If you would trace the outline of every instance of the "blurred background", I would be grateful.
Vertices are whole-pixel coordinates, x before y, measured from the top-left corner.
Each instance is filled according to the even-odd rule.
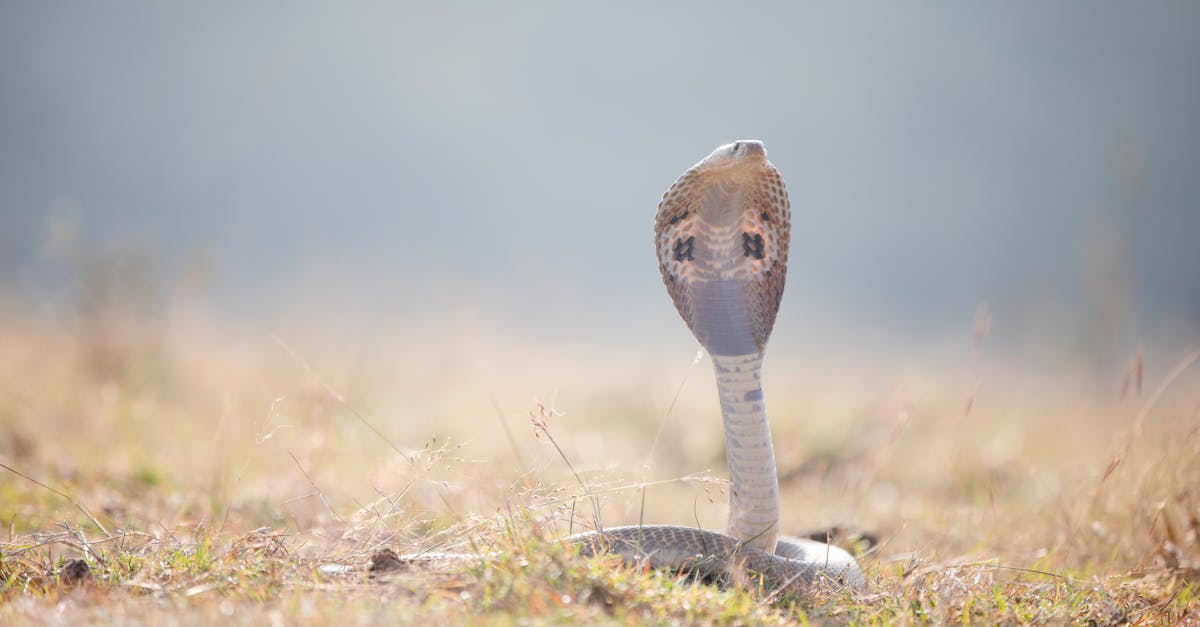
[[[842,523],[899,535],[889,550],[961,554],[978,546],[981,524],[1018,564],[1061,542],[1059,528],[1094,529],[1097,506],[1133,545],[1119,567],[1132,568],[1163,545],[1154,530],[1165,502],[1189,510],[1200,402],[1200,197],[1200,3],[1011,2],[985,4],[709,3],[605,3],[603,11],[557,2],[305,3],[8,2],[0,3],[0,458],[33,476],[68,486],[127,529],[232,516],[244,527],[320,528],[389,494],[408,548],[431,546],[425,532],[517,503],[573,521],[589,509],[566,496],[585,483],[598,492],[608,523],[648,520],[720,528],[725,515],[723,439],[712,374],[661,285],[651,239],[657,200],[677,176],[721,143],[760,138],[789,185],[794,223],[788,285],[764,373],[790,530]],[[45,529],[64,508],[33,483],[0,480],[0,501],[21,507],[17,528]],[[1029,517],[1083,512],[1019,542],[1011,533]],[[1092,491],[1124,480],[1109,503]],[[1144,430],[1143,458],[1128,444]]]
[[[688,358],[690,337],[664,296],[652,251],[651,224],[658,198],[677,175],[718,145],[739,138],[761,138],[789,185],[795,223],[789,284],[774,343],[802,352],[926,350],[949,337],[963,347],[981,326],[996,349],[1081,354],[1107,376],[1120,371],[1139,345],[1171,347],[1196,337],[1200,310],[1200,5],[1099,3],[867,6],[838,3],[635,3],[606,5],[603,11],[555,2],[492,2],[203,4],[9,2],[0,13],[0,295],[46,319],[121,308],[154,320],[174,308],[268,332],[312,327],[368,339],[379,332],[422,335],[469,327],[546,339],[573,338],[633,347],[661,341]]]

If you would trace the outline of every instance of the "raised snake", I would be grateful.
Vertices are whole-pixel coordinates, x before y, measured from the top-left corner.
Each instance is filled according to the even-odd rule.
[[[625,561],[708,576],[727,576],[740,572],[757,573],[771,588],[802,594],[819,580],[861,590],[865,576],[852,556],[840,548],[812,540],[779,537],[780,505],[777,473],[761,382],[763,354],[775,321],[785,282],[790,234],[790,209],[785,185],[760,141],[745,140],[723,145],[678,177],[661,198],[655,222],[655,244],[662,278],[679,313],[713,361],[723,416],[731,484],[728,526],[724,533],[674,525],[641,525],[606,528],[567,537],[586,557],[604,552],[621,555]]]

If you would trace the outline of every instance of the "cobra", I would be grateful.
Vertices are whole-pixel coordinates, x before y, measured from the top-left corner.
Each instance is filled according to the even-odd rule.
[[[654,240],[662,278],[677,311],[710,356],[714,367],[723,420],[731,487],[728,524],[724,533],[673,525],[643,525],[612,528],[571,537],[586,555],[604,550],[620,554],[628,561],[646,561],[656,567],[694,570],[704,574],[720,574],[743,568],[760,574],[773,587],[802,592],[820,579],[860,589],[865,576],[852,556],[841,548],[806,539],[780,537],[779,485],[762,385],[763,357],[777,314],[785,284],[790,236],[790,206],[784,182],[759,140],[743,140],[723,145],[682,174],[663,195],[655,221]]]
[[[779,485],[762,386],[763,355],[778,312],[786,276],[791,213],[785,185],[760,141],[744,140],[721,146],[676,179],[658,205],[654,235],[661,276],[680,315],[709,354],[714,367],[724,425],[731,488],[728,524],[724,533],[678,525],[640,525],[605,528],[567,537],[585,557],[607,552],[620,555],[626,562],[710,576],[726,576],[746,571],[758,574],[772,589],[802,594],[819,581],[829,582],[858,590],[864,586],[864,574],[852,556],[843,549],[813,540],[781,537]],[[457,554],[427,554],[402,558],[404,562],[468,558]]]

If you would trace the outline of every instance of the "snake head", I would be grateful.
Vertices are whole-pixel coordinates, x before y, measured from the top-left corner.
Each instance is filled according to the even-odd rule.
[[[719,172],[724,175],[730,175],[744,171],[748,174],[756,175],[767,160],[767,154],[763,142],[756,140],[740,140],[720,146],[693,167],[694,169],[706,173],[715,173]]]

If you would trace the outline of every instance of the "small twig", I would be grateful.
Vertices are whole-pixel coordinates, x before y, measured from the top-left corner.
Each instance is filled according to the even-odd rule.
[[[701,348],[698,350],[676,389],[673,397],[671,401],[659,422],[658,428],[649,450],[645,461],[643,467],[647,469],[650,467],[657,447],[669,418],[677,403],[693,368],[703,359],[705,349]]]
[[[749,545],[758,539],[775,529],[777,529],[778,521],[765,529],[747,539],[737,541],[737,549]]]
[[[318,488],[313,480],[290,449],[288,453],[300,470],[304,475],[316,493],[330,512],[337,520],[343,524],[347,524],[345,520],[341,518],[334,509],[322,491]]]
[[[1139,617],[1147,614],[1153,611],[1160,611],[1168,607],[1179,595],[1182,591],[1187,590],[1194,603],[1195,597],[1194,591],[1189,584],[1185,582],[1177,587],[1170,597],[1163,601],[1157,604],[1144,607],[1135,612],[1135,616]]]
[[[320,491],[310,492],[310,493],[294,497],[280,502],[279,506],[289,505],[289,504],[300,501],[305,500],[314,496],[320,496]]]
[[[617,493],[632,490],[640,490],[645,488],[673,483],[681,481],[689,481],[704,473],[694,473],[684,476],[659,480],[616,485],[604,488],[593,488],[588,492],[588,496],[603,494]],[[537,505],[537,507],[551,507],[565,503],[569,501],[573,502],[578,499],[578,495],[569,495],[564,497],[548,498]],[[712,478],[706,481],[728,484],[726,480]]]
[[[414,460],[406,454],[385,435],[373,425],[360,413],[346,401],[345,397],[334,388],[305,360],[277,335],[271,334],[271,338],[311,375],[315,378],[325,391],[398,454],[411,464],[415,464]]]
[[[597,530],[604,530],[601,523],[600,508],[598,500],[559,445],[548,430],[548,426],[545,418],[537,416],[531,411],[531,423],[535,428],[546,436],[570,470],[588,498],[592,505],[593,509],[594,522]],[[542,403],[537,402],[538,410],[544,417],[547,413],[547,409]]]
[[[91,544],[81,530],[74,529],[69,523],[64,521],[58,524],[62,527],[74,538],[77,540],[82,551],[90,555],[100,564],[107,564],[107,560],[101,555],[91,548]]]
[[[497,418],[504,432],[516,459],[521,468],[521,474],[523,475],[529,472],[528,467],[518,445],[514,435],[509,425],[504,412],[494,394],[491,398],[492,404],[496,411]]]
[[[1200,349],[1184,358],[1171,370],[1150,396],[1136,416],[1134,420],[1131,432],[1106,468],[1099,482],[1104,483],[1120,465],[1132,456],[1134,440],[1142,434],[1146,420],[1152,410],[1165,392],[1184,371],[1200,359]],[[1092,500],[1091,506],[1093,510],[1097,505],[1101,494],[1098,490]]]
[[[1188,368],[1193,364],[1200,360],[1200,350],[1197,350],[1182,360],[1170,371],[1161,384],[1157,387],[1135,419],[1135,429],[1137,433],[1141,432],[1145,420],[1152,409],[1171,384]]]
[[[43,483],[7,465],[0,463],[0,467],[60,496],[80,510],[100,531],[106,535],[111,535],[108,531],[89,510],[86,506],[76,500],[71,496],[61,491]]]
[[[983,568],[1001,570],[1006,570],[1034,574],[1056,578],[1075,584],[1082,584],[1087,582],[1064,575],[1048,571],[983,562],[975,562],[955,565],[947,568]]]
[[[640,526],[644,524],[645,515],[646,495],[647,491],[644,486],[640,491],[640,505],[638,522]]]

